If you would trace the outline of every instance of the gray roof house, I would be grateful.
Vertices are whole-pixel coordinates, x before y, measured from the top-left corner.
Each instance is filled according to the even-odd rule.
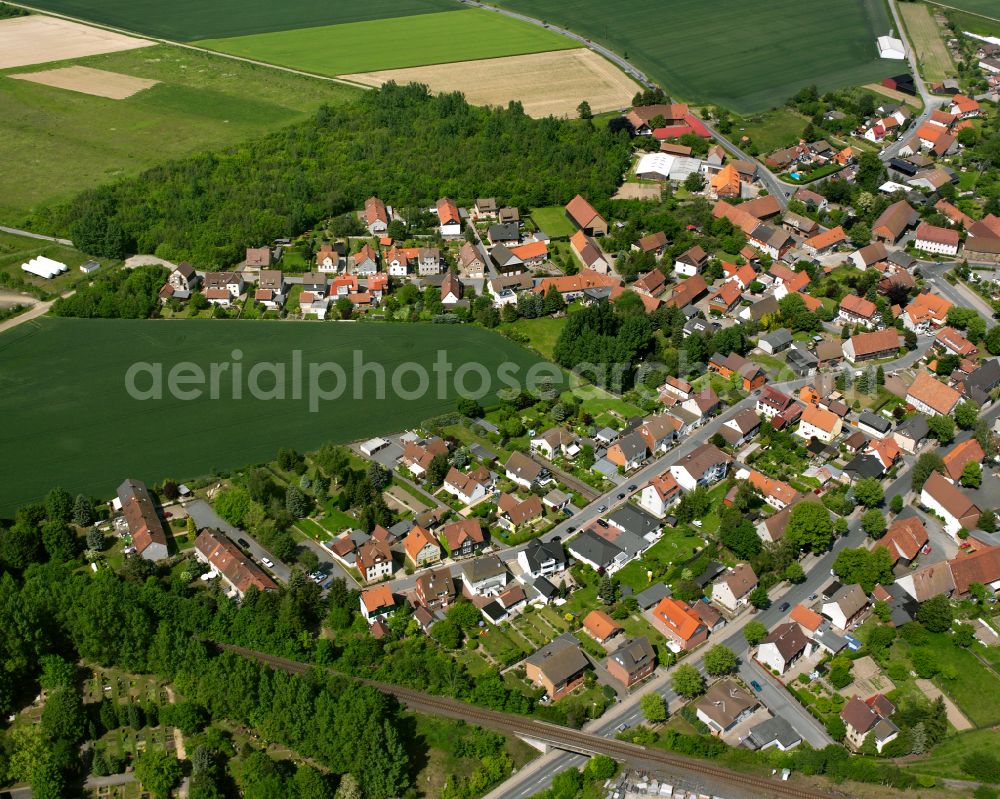
[[[640,538],[653,541],[662,527],[662,522],[650,514],[630,504],[624,504],[607,517],[610,524],[624,531],[631,533]]]

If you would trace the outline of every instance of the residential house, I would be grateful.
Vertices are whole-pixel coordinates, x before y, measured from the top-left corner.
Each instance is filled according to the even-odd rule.
[[[416,568],[441,560],[441,551],[439,543],[429,531],[417,524],[410,531],[404,540],[403,545],[407,558]]]
[[[851,254],[850,259],[859,270],[864,271],[870,268],[874,268],[878,264],[884,262],[887,258],[888,253],[883,243],[879,242],[875,242],[862,248]]]
[[[978,352],[978,348],[957,330],[951,327],[942,327],[936,334],[934,342],[935,346],[944,351],[958,356],[961,358],[974,358]]]
[[[485,467],[480,467],[465,473],[452,466],[446,475],[443,485],[444,490],[454,496],[468,506],[484,498],[493,488],[493,478],[490,470]]]
[[[349,259],[350,272],[356,275],[369,276],[377,273],[379,256],[375,249],[370,244],[366,244]]]
[[[930,416],[951,414],[955,407],[961,400],[961,393],[938,380],[928,372],[920,371],[908,390],[906,396],[906,402],[921,412]]]
[[[462,294],[462,285],[458,277],[455,273],[449,271],[445,276],[440,288],[440,295],[442,304],[446,306],[453,306],[461,300]]]
[[[241,273],[233,272],[206,272],[202,289],[203,296],[212,304],[227,307],[244,292],[244,281]]]
[[[287,292],[287,287],[281,270],[262,269],[259,274],[258,287],[254,296],[255,301],[262,303],[268,310],[279,310],[284,304]]]
[[[682,489],[686,491],[693,490],[697,485],[708,486],[724,478],[732,461],[730,456],[711,443],[705,443],[683,457],[676,463],[670,467],[670,473]]]
[[[606,457],[612,463],[627,472],[639,466],[645,461],[649,454],[646,440],[640,432],[634,431],[623,436],[608,448]]]
[[[492,219],[497,217],[498,213],[498,205],[495,198],[478,198],[475,203],[472,212],[472,218],[476,220],[485,219]]]
[[[570,239],[570,244],[573,251],[579,259],[585,269],[605,275],[611,271],[611,258],[604,253],[594,239],[588,236],[581,231],[577,231]]]
[[[639,505],[646,510],[659,518],[664,518],[668,509],[681,497],[681,487],[670,472],[666,472],[651,479],[640,491]]]
[[[815,255],[827,254],[837,247],[843,244],[847,241],[847,236],[842,226],[838,226],[816,234],[809,237],[803,244],[803,248],[809,253]]]
[[[757,414],[752,409],[743,409],[734,417],[725,422],[719,432],[730,446],[737,449],[753,438],[760,429],[761,421]]]
[[[517,275],[524,273],[524,262],[509,248],[503,244],[498,244],[491,249],[490,258],[494,265],[497,272],[502,276]]]
[[[730,612],[735,613],[739,608],[747,605],[749,601],[749,595],[758,584],[757,576],[749,564],[744,563],[730,569],[712,586],[712,600]]]
[[[440,274],[441,270],[441,263],[440,250],[437,248],[419,248],[417,255],[417,275],[424,276]]]
[[[254,248],[247,247],[245,251],[245,265],[248,269],[255,270],[269,268],[272,264],[272,255],[270,247],[266,246]]]
[[[524,549],[518,553],[517,559],[523,574],[533,578],[546,577],[565,570],[568,565],[568,559],[559,540],[543,541],[537,538],[531,540]]]
[[[653,270],[639,277],[631,287],[636,291],[654,297],[663,291],[666,281],[664,274],[658,268]]]
[[[167,284],[173,288],[173,296],[179,299],[187,299],[194,290],[197,289],[201,279],[192,265],[187,262],[181,262],[169,274],[167,280]]]
[[[607,521],[609,525],[634,537],[634,549],[644,549],[645,545],[641,541],[652,543],[659,538],[662,527],[660,520],[633,505],[627,503],[621,505],[608,516]],[[610,530],[609,534],[616,543],[623,543]]]
[[[758,647],[756,659],[768,669],[783,674],[802,657],[807,656],[813,651],[813,646],[797,622],[793,621],[777,625],[767,637],[762,640]]]
[[[738,374],[742,379],[742,390],[751,391],[763,386],[766,381],[766,375],[760,367],[737,353],[733,352],[725,356],[716,353],[711,356],[708,363],[709,369],[717,372],[726,379]]]
[[[361,614],[369,625],[378,619],[384,620],[396,610],[396,600],[389,585],[380,585],[365,589],[361,593],[360,600]]]
[[[682,281],[674,286],[669,297],[664,303],[669,307],[684,308],[698,300],[707,293],[708,287],[704,278],[699,274]]]
[[[845,631],[857,623],[868,606],[868,598],[861,586],[856,584],[841,586],[821,607],[821,614],[828,619],[835,628]]]
[[[761,751],[774,747],[783,752],[791,750],[800,744],[802,739],[787,720],[780,716],[776,716],[759,723],[750,729],[741,744],[748,748]]]
[[[393,572],[393,565],[392,554],[387,544],[374,539],[370,540],[358,546],[355,561],[357,567],[364,582],[371,583],[390,577]]]
[[[325,275],[318,272],[307,272],[302,275],[302,289],[303,293],[310,293],[319,298],[324,298],[328,295],[329,289],[329,283],[328,279]]]
[[[455,585],[450,570],[446,568],[425,570],[416,577],[415,591],[417,599],[420,605],[432,611],[443,610],[452,604],[456,597]]]
[[[766,386],[757,398],[755,408],[756,413],[770,419],[785,411],[795,403],[793,399],[780,391],[770,386]]]
[[[543,511],[541,499],[536,495],[532,494],[523,500],[512,494],[505,493],[500,495],[497,502],[497,523],[502,527],[512,533],[524,526],[533,522],[543,517]]]
[[[907,229],[916,225],[919,219],[919,215],[906,200],[900,200],[886,208],[875,221],[872,226],[872,235],[875,241],[890,244],[895,244]]]
[[[941,594],[949,596],[955,591],[954,577],[950,563],[946,561],[928,565],[907,573],[897,579],[896,584],[916,602],[921,603],[934,596]]]
[[[333,245],[323,243],[320,247],[320,249],[315,256],[315,261],[318,273],[336,273],[346,268],[346,248],[343,244],[337,243]]]
[[[625,640],[615,651],[610,654],[606,662],[607,671],[626,688],[630,688],[648,677],[655,671],[656,659],[655,651],[646,636]]]
[[[544,484],[550,480],[548,470],[520,451],[513,451],[505,465],[506,477],[525,489],[530,489],[537,484]]]
[[[740,286],[735,282],[725,282],[718,290],[709,296],[708,302],[710,311],[720,315],[726,315],[739,305],[743,298]]]
[[[842,298],[838,310],[838,320],[844,324],[859,325],[869,329],[881,326],[882,320],[875,303],[854,294],[847,294]]]
[[[407,443],[399,459],[399,463],[410,471],[416,477],[423,477],[435,457],[441,455],[447,456],[449,450],[447,442],[436,436],[430,438]]]
[[[910,454],[915,454],[920,445],[928,437],[929,429],[926,417],[920,414],[915,414],[899,424],[893,432],[893,438],[902,450]]]
[[[916,296],[905,308],[903,314],[904,327],[919,334],[926,333],[933,327],[940,327],[946,323],[948,310],[953,306],[951,302],[928,291],[924,291]]]
[[[960,242],[960,235],[957,230],[931,225],[927,223],[922,223],[917,226],[915,237],[915,247],[919,250],[940,255],[953,256],[957,254]]]
[[[794,433],[805,440],[815,439],[829,445],[841,434],[843,421],[837,414],[814,405],[810,405],[805,408],[800,419],[798,428]]]
[[[1000,547],[983,545],[976,540],[974,549],[959,552],[949,563],[955,585],[954,596],[965,597],[973,583],[979,583],[994,592],[1000,588]]]
[[[365,202],[364,213],[366,226],[369,232],[373,236],[381,236],[386,233],[390,219],[385,203],[380,199],[376,197],[370,197]]]
[[[526,267],[538,267],[543,266],[548,259],[549,252],[547,243],[543,241],[531,241],[511,248],[510,250],[515,257],[521,260]]]
[[[895,706],[880,694],[866,702],[855,695],[851,697],[841,710],[840,717],[846,727],[846,740],[856,749],[860,750],[868,736],[872,734],[877,752],[881,753],[884,747],[898,736],[900,730],[888,719],[895,711]]]
[[[945,477],[954,484],[959,482],[964,469],[969,463],[981,464],[986,455],[976,438],[972,437],[956,445],[944,456],[943,461],[945,472]]]
[[[461,578],[465,589],[471,596],[497,596],[507,584],[509,576],[505,565],[501,559],[495,554],[488,554],[469,560],[462,565],[462,573]]]
[[[518,207],[507,206],[499,208],[497,216],[501,223],[515,223],[520,224],[520,213]]]
[[[712,684],[696,705],[696,717],[708,726],[712,734],[719,735],[728,732],[751,715],[760,704],[756,698],[741,687],[733,679],[724,679]]]
[[[490,226],[487,231],[487,237],[491,245],[496,246],[512,247],[520,244],[521,233],[519,225],[511,223],[497,223]]]
[[[904,518],[897,518],[889,527],[884,536],[875,543],[875,548],[883,548],[887,550],[892,558],[893,564],[908,565],[914,560],[929,540],[927,531],[918,515]]]
[[[565,214],[573,224],[587,236],[602,236],[608,233],[608,223],[587,200],[578,194],[565,206]]]
[[[641,238],[635,243],[631,245],[631,249],[645,253],[653,253],[658,260],[669,242],[665,232],[660,231],[649,234]]]
[[[581,298],[588,289],[605,288],[609,289],[620,284],[621,280],[616,277],[602,274],[589,269],[585,269],[574,275],[543,278],[532,288],[533,292],[544,297],[549,288],[553,286],[562,294],[565,301],[569,302]]]
[[[892,425],[890,421],[880,414],[876,414],[871,411],[866,409],[859,414],[858,421],[858,427],[860,431],[874,438],[881,439],[888,435],[892,429]]]
[[[841,348],[845,359],[852,363],[856,363],[868,360],[885,358],[895,356],[900,348],[901,336],[895,328],[856,334],[843,343]]]
[[[572,458],[579,453],[580,448],[575,435],[563,428],[553,427],[531,439],[529,445],[533,452],[539,452],[546,458],[550,460],[557,457],[565,457]]]
[[[456,560],[472,557],[482,552],[487,547],[487,541],[477,518],[467,518],[444,526],[441,531],[441,537],[452,559]]]
[[[599,573],[612,573],[624,558],[624,550],[609,540],[599,535],[592,528],[587,528],[571,539],[566,546],[569,553],[577,560],[589,566]]]
[[[524,661],[526,676],[531,682],[544,688],[550,700],[557,701],[571,692],[583,682],[585,673],[590,667],[590,662],[580,649],[579,644],[572,636],[561,636],[530,656]]]
[[[411,262],[416,261],[416,250],[412,248],[405,249],[401,248],[393,248],[386,253],[385,260],[386,266],[389,275],[395,277],[405,277],[409,275]]]
[[[643,438],[650,453],[654,455],[666,452],[682,429],[683,423],[673,415],[666,413],[646,418],[641,426],[635,430]]]
[[[264,592],[277,591],[278,585],[248,557],[244,555],[237,545],[221,531],[206,528],[201,531],[194,544],[196,559],[209,565],[212,573],[219,576],[226,587],[229,595],[240,601],[251,588]]]
[[[692,277],[702,272],[707,265],[709,260],[708,254],[700,245],[694,245],[675,259],[674,266],[674,272],[688,277]]]
[[[787,231],[765,224],[759,224],[747,237],[748,243],[752,246],[776,260],[781,258],[795,245],[795,241]]]
[[[623,627],[602,610],[593,610],[584,617],[582,624],[584,631],[600,644],[604,645],[613,638],[624,631]]]
[[[788,483],[767,476],[753,469],[747,477],[748,481],[761,495],[766,503],[777,510],[781,510],[791,505],[795,500],[797,493]]]
[[[775,543],[779,541],[783,538],[788,522],[792,506],[791,504],[785,508],[758,522],[756,529],[759,538],[766,543]]]
[[[166,531],[158,513],[156,505],[144,482],[130,478],[125,480],[117,489],[118,504],[136,552],[143,559],[156,562],[167,558],[169,553]]]
[[[450,198],[445,197],[438,200],[436,204],[436,211],[439,222],[439,229],[442,237],[446,238],[453,238],[461,236],[461,231],[462,223],[460,214],[456,203]]]
[[[705,641],[708,636],[708,629],[701,619],[686,602],[669,597],[665,597],[656,605],[651,613],[652,624],[667,638],[667,646],[673,652],[677,653],[692,650]]]
[[[933,472],[923,486],[920,496],[920,503],[943,519],[945,531],[957,540],[961,529],[972,530],[977,527],[981,510],[967,495],[938,472]]]
[[[459,262],[460,268],[472,278],[483,277],[485,270],[485,263],[478,247],[469,242],[464,242],[459,251]]]

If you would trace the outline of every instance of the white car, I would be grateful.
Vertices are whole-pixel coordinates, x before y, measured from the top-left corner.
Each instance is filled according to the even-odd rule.
[[[261,562],[265,567],[269,568],[273,568],[274,564],[270,559],[266,557],[262,557]]]

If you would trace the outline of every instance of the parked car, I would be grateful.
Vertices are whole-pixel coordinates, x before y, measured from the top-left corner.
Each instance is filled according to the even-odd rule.
[[[269,568],[273,568],[274,564],[270,559],[266,557],[262,557],[261,562],[265,567]]]
[[[784,602],[779,605],[779,611],[783,612],[787,611],[790,607],[790,605],[788,602]]]
[[[755,692],[759,692],[763,689],[759,682],[755,680],[751,680],[750,684],[752,688]]]
[[[616,731],[620,733],[625,731],[629,726],[628,723],[622,722],[624,723],[622,723],[616,727]]]
[[[246,539],[242,538],[238,538],[237,541],[238,544],[245,549],[250,549],[250,544]]]
[[[630,492],[634,491],[638,488],[636,484],[632,484],[628,486],[627,490]]]
[[[621,500],[625,498],[625,494],[624,492],[618,494],[617,497],[618,500]]]
[[[605,512],[607,509],[607,504],[603,504],[598,508],[598,512],[601,513]]]

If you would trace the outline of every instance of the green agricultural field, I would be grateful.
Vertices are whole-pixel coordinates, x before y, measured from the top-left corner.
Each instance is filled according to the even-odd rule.
[[[899,72],[899,65],[879,60],[875,39],[891,27],[885,5],[881,0],[832,0],[826,3],[804,3],[799,0],[715,0],[708,8],[702,0],[620,0],[610,15],[604,0],[499,0],[500,4],[580,33],[620,53],[679,98],[694,102],[716,102],[743,114],[780,106],[803,85],[816,84],[821,91],[869,82]]]
[[[187,41],[212,37],[237,36],[271,31],[354,22],[389,17],[399,17],[455,9],[454,0],[367,0],[363,3],[352,3],[345,0],[288,0],[279,4],[269,0],[173,0],[167,3],[156,0],[38,0],[33,6],[70,16],[170,40]]]
[[[325,75],[336,75],[541,52],[578,47],[579,43],[536,26],[480,9],[467,9],[437,13],[265,33],[242,37],[202,40],[197,43],[210,49]]]
[[[1000,9],[995,0],[944,0],[944,2],[939,4],[947,8],[952,8],[979,15],[1000,21]]]
[[[0,335],[0,418],[4,418],[3,461],[0,467],[0,514],[9,514],[17,504],[41,498],[52,486],[61,485],[71,491],[108,497],[124,476],[133,475],[153,483],[166,477],[189,478],[269,460],[283,446],[306,452],[328,441],[346,442],[406,428],[453,408],[456,395],[452,379],[444,380],[443,400],[438,398],[438,375],[430,373],[430,389],[415,399],[417,381],[412,372],[401,377],[400,392],[393,388],[392,371],[411,361],[428,369],[442,350],[454,370],[466,363],[481,363],[495,378],[502,363],[510,363],[522,378],[538,357],[490,331],[464,326],[377,323],[361,324],[273,322],[78,320],[43,317]],[[126,373],[135,362],[162,363],[164,377],[180,362],[192,362],[208,372],[209,364],[229,364],[233,350],[241,351],[243,399],[233,399],[231,372],[223,372],[215,401],[203,382],[203,397],[186,401],[174,398],[136,400],[126,390]],[[341,399],[317,402],[318,412],[310,412],[309,364],[338,363],[347,374],[347,389]],[[285,400],[250,397],[248,377],[253,363],[283,364],[287,377]],[[375,377],[367,376],[360,387],[350,381],[356,351],[366,364],[380,362],[388,374],[384,399],[375,398]],[[292,352],[301,351],[303,381],[302,399],[293,399]],[[274,387],[273,371],[259,380],[263,388]],[[319,381],[329,389],[338,379],[329,373]],[[480,381],[474,374],[467,379],[468,388],[475,391]],[[138,383],[148,387],[153,382],[147,373]],[[495,384],[488,404],[503,385]],[[543,371],[558,374],[553,366]]]
[[[51,63],[0,72],[0,220],[20,224],[36,205],[67,199],[83,189],[157,165],[167,159],[229,146],[301,120],[323,103],[336,104],[356,96],[360,90],[351,87],[165,45],[80,59],[72,63],[162,82],[125,100],[114,100],[6,78],[7,74],[49,69]]]

